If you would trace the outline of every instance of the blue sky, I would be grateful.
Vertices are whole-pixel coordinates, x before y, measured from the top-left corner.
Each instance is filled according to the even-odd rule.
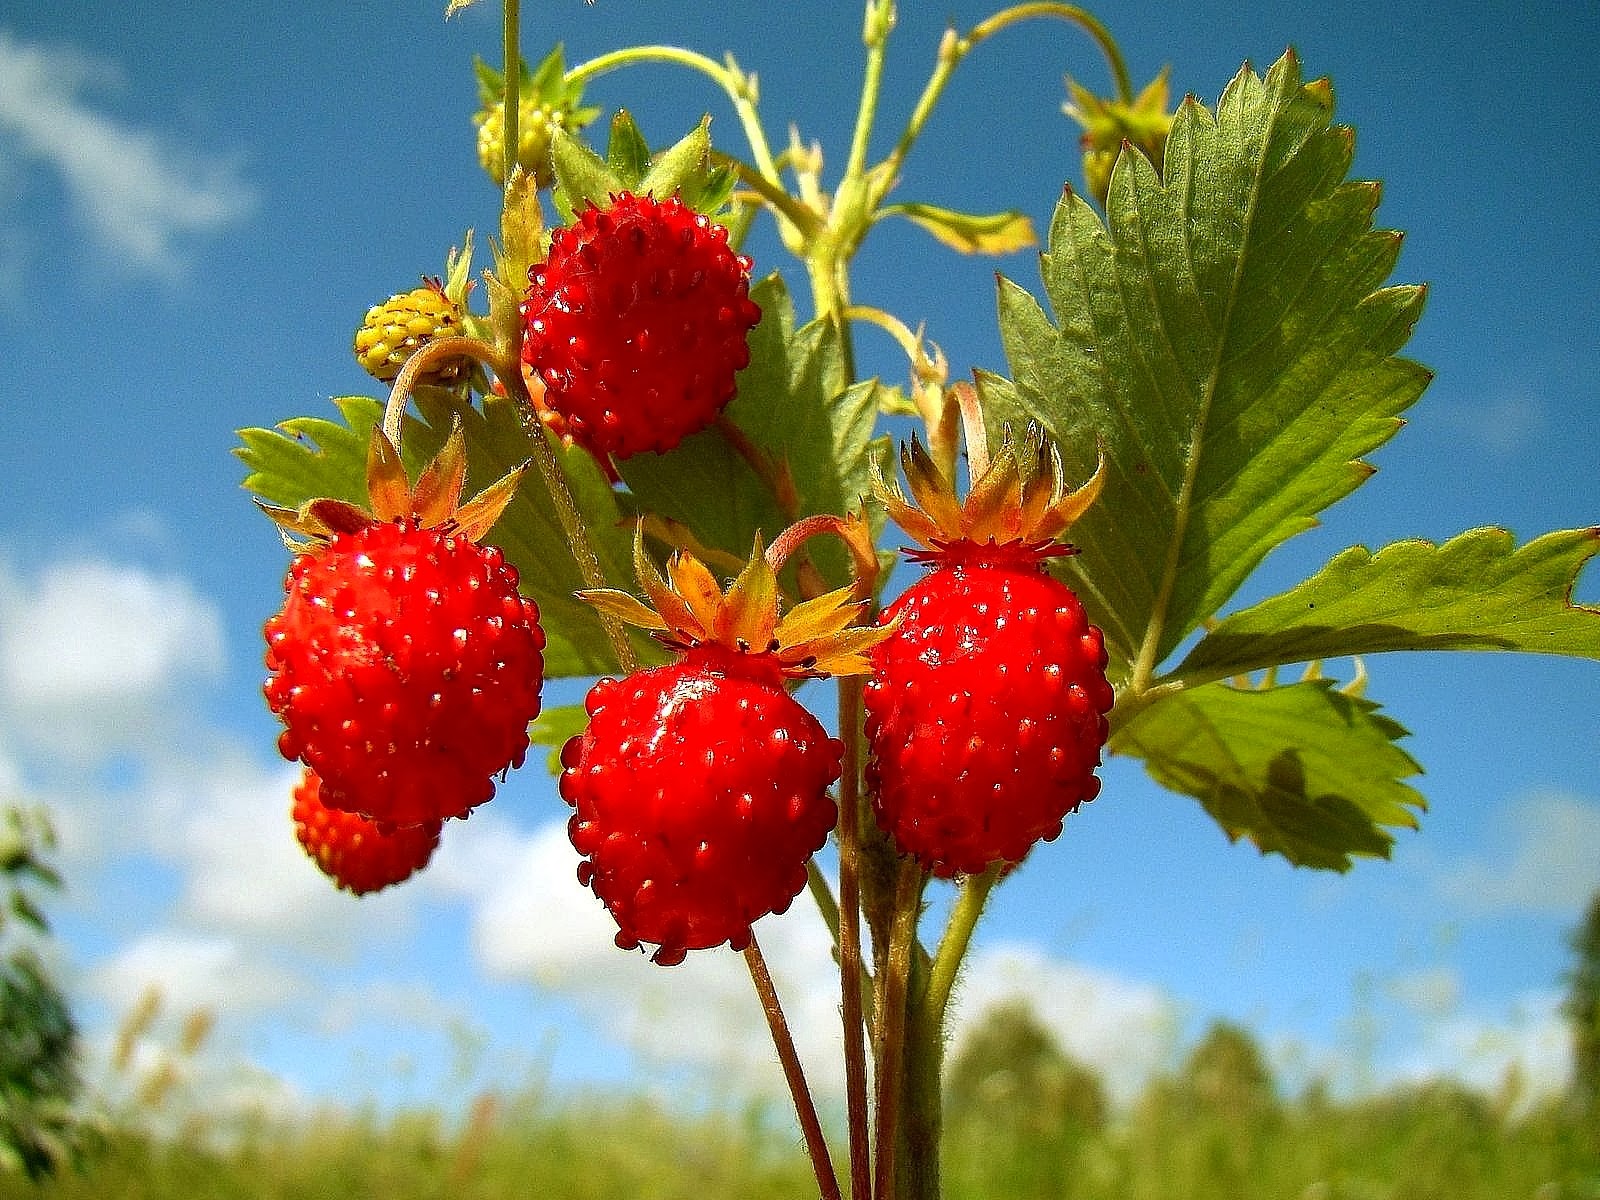
[[[328,396],[370,390],[348,347],[366,307],[436,271],[466,228],[493,229],[497,195],[474,161],[472,54],[498,60],[497,6],[487,3],[446,24],[435,0],[382,5],[278,4],[269,25],[241,6],[89,3],[0,16],[0,408],[9,429],[0,446],[0,788],[51,806],[71,890],[55,904],[61,967],[97,1045],[152,981],[169,1001],[140,1061],[156,1061],[184,1010],[215,1008],[220,1027],[191,1084],[255,1096],[421,1100],[542,1071],[563,1082],[672,1079],[704,1089],[780,1086],[738,960],[724,953],[666,972],[610,948],[594,900],[574,885],[553,785],[532,766],[450,839],[415,883],[360,903],[333,892],[297,854],[285,815],[291,771],[273,756],[274,725],[260,698],[260,624],[279,601],[285,552],[240,488],[234,430],[330,410]],[[1104,794],[995,895],[963,993],[968,1014],[1013,990],[1029,992],[1067,1043],[1128,1091],[1216,1015],[1251,1023],[1292,1080],[1323,1071],[1345,1085],[1443,1071],[1491,1086],[1514,1059],[1539,1086],[1559,1083],[1566,1053],[1555,1011],[1568,932],[1600,879],[1600,666],[1531,656],[1407,655],[1369,661],[1371,695],[1408,728],[1432,809],[1386,863],[1363,863],[1345,877],[1298,871],[1226,841],[1193,802],[1160,792],[1126,761],[1108,765]],[[1356,175],[1385,181],[1380,223],[1408,233],[1396,278],[1432,287],[1409,353],[1438,373],[1368,485],[1270,560],[1243,600],[1295,583],[1341,548],[1505,523],[1521,537],[1599,520],[1600,306],[1590,204],[1600,185],[1589,120],[1600,24],[1584,5],[1207,3],[1100,6],[1141,83],[1170,61],[1175,88],[1212,101],[1245,58],[1263,68],[1293,43],[1309,72],[1333,77],[1340,119],[1357,128]],[[1063,72],[1100,86],[1106,74],[1091,45],[1065,26],[1034,24],[991,41],[964,64],[906,172],[901,195],[957,208],[1021,207],[1042,226],[1063,181],[1078,179],[1074,128],[1060,113]],[[769,135],[780,142],[791,119],[838,163],[848,142],[861,59],[855,5],[529,3],[524,52],[565,41],[572,62],[629,42],[672,41],[757,71]],[[884,226],[859,261],[856,298],[923,321],[957,368],[1004,367],[993,322],[993,270],[1038,290],[1033,256],[955,261],[914,231]],[[833,1008],[817,926],[804,901],[763,934],[820,1083],[827,1084]],[[604,77],[592,100],[632,109],[652,142],[674,138],[708,110],[719,138],[738,143],[727,102],[699,77],[662,66]],[[938,7],[905,3],[887,68],[882,130],[894,132],[924,81],[946,19],[966,28],[990,10],[954,0]],[[863,368],[900,379],[903,364],[866,332]],[[789,268],[766,226],[749,243],[761,269]],[[1600,604],[1600,578],[1591,570],[1577,598]]]

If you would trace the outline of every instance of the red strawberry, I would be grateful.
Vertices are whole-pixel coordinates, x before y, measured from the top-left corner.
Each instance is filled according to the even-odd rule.
[[[929,548],[914,556],[933,569],[884,613],[899,622],[896,632],[872,651],[874,673],[865,690],[866,730],[870,751],[867,778],[879,822],[901,848],[938,876],[979,873],[995,862],[1018,864],[1038,841],[1058,837],[1065,816],[1098,793],[1097,769],[1114,695],[1105,675],[1107,659],[1100,631],[1089,624],[1074,592],[1045,571],[1048,558],[1071,552],[1051,539],[1093,500],[1100,478],[1049,505],[1033,489],[1052,486],[1050,472],[1030,469],[1046,451],[1032,430],[1029,444],[1015,449],[1008,441],[986,472],[979,472],[967,505],[957,505],[952,489],[915,442],[903,461],[918,498],[942,497],[946,503],[928,505],[946,519],[943,526],[894,491],[879,492],[895,519]]]
[[[362,896],[400,882],[427,865],[440,838],[441,822],[390,829],[366,818],[327,807],[321,796],[321,780],[307,768],[293,791],[292,815],[297,839],[317,865],[340,888]]]
[[[554,231],[547,261],[530,272],[531,285],[522,308],[525,327],[522,355],[530,391],[547,426],[598,455],[622,459],[646,450],[664,452],[711,423],[735,394],[735,375],[749,363],[747,335],[760,319],[760,309],[748,297],[750,260],[732,252],[726,230],[673,197],[662,201],[624,192],[603,209],[590,204],[572,225]]]
[[[585,597],[616,615],[652,629],[681,655],[675,663],[600,682],[588,694],[589,726],[563,749],[560,793],[577,810],[569,824],[570,840],[585,859],[578,880],[593,889],[618,923],[617,943],[624,950],[655,942],[654,962],[678,964],[689,949],[749,945],[751,923],[766,914],[783,912],[806,883],[808,860],[823,844],[838,815],[826,788],[839,777],[842,745],[784,689],[785,677],[866,670],[861,650],[884,635],[873,629],[845,629],[860,608],[839,592],[798,606],[781,622],[776,617],[776,581],[759,553],[725,595],[700,562],[684,552],[669,561],[670,587],[640,555],[641,581],[658,609],[654,613],[623,593],[587,593]]]
[[[476,544],[508,499],[515,480],[503,481],[466,506],[457,507],[465,450],[457,434],[412,491],[391,446],[386,467],[374,433],[374,494],[379,520],[338,501],[316,501],[297,513],[273,512],[282,525],[314,537],[289,567],[284,607],[266,622],[267,702],[286,724],[278,746],[287,759],[301,759],[321,776],[324,802],[390,826],[422,825],[465,813],[494,795],[493,776],[522,763],[529,743],[528,725],[540,708],[544,640],[535,603],[518,593],[518,574],[497,548]]]

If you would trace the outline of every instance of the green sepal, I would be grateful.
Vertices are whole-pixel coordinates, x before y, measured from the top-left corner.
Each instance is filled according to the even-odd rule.
[[[933,235],[940,243],[961,253],[999,255],[1009,254],[1037,244],[1037,236],[1030,218],[1025,214],[1014,211],[980,215],[963,213],[922,203],[897,203],[878,208],[875,219],[890,215],[904,217]]]
[[[554,201],[563,221],[569,224],[588,202],[604,208],[612,196],[625,191],[664,199],[675,196],[695,211],[714,217],[725,207],[737,179],[732,171],[714,160],[709,132],[710,118],[706,116],[690,133],[668,148],[652,154],[630,114],[619,111],[612,124],[607,156],[602,158],[572,134],[557,130],[552,141],[552,160],[556,182]]]
[[[1391,828],[1417,828],[1417,813],[1427,808],[1421,794],[1402,781],[1421,772],[1415,761],[1395,743],[1407,733],[1373,702],[1337,689],[1330,679],[1313,679],[1259,690],[1218,682],[1164,696],[1133,716],[1111,737],[1111,751],[1143,759],[1148,772],[1161,786],[1197,798],[1231,840],[1248,839],[1263,853],[1277,853],[1296,865],[1346,871],[1355,857],[1388,857],[1394,840]]]
[[[488,321],[489,339],[500,362],[518,363],[523,332],[521,306],[529,284],[529,270],[545,258],[543,214],[539,198],[537,180],[519,169],[505,189],[502,204],[500,241],[490,239],[494,268],[484,273],[489,309]]]
[[[650,169],[650,151],[647,142],[638,128],[630,112],[625,109],[618,111],[612,119],[605,161],[615,176],[630,188],[634,188]]]

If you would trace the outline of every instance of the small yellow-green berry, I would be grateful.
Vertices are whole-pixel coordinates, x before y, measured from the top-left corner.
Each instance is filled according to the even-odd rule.
[[[363,368],[380,381],[392,383],[413,353],[429,341],[458,334],[463,330],[461,309],[447,297],[438,283],[430,280],[425,286],[397,295],[369,309],[363,323],[354,336],[354,353]],[[443,361],[419,377],[418,383],[450,383],[459,377],[465,365],[464,359]]]

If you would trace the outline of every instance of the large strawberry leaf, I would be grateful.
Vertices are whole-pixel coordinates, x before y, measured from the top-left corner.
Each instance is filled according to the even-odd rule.
[[[1071,531],[1081,554],[1064,568],[1107,637],[1115,674],[1144,684],[1184,638],[1212,616],[1273,547],[1315,523],[1315,514],[1359,485],[1371,471],[1359,458],[1388,439],[1429,378],[1422,368],[1396,357],[1421,309],[1421,289],[1383,287],[1398,254],[1399,235],[1372,230],[1376,185],[1345,182],[1354,144],[1348,130],[1330,125],[1332,96],[1325,84],[1302,85],[1297,60],[1289,53],[1263,79],[1246,68],[1225,90],[1214,116],[1192,99],[1183,104],[1168,140],[1163,179],[1139,153],[1123,153],[1111,180],[1107,227],[1087,202],[1069,192],[1056,209],[1041,270],[1054,321],[1024,289],[1002,279],[999,291],[1001,330],[1014,382],[984,374],[978,381],[992,413],[1039,419],[1059,442],[1070,479],[1086,478],[1094,468],[1097,441],[1105,446],[1109,469],[1102,499]]]
[[[597,614],[572,594],[585,585],[549,496],[536,472],[529,470],[514,499],[488,537],[520,571],[522,589],[538,603],[547,640],[545,662],[547,676],[589,676],[618,669]],[[365,458],[372,427],[382,419],[382,404],[366,397],[341,397],[334,401],[344,421],[305,417],[284,422],[275,429],[244,429],[236,452],[250,469],[243,485],[270,503],[292,508],[318,495],[365,503]],[[529,458],[532,449],[527,430],[509,400],[491,395],[480,408],[458,406],[449,393],[420,388],[414,398],[421,418],[407,417],[402,440],[403,457],[412,479],[441,446],[457,413],[461,416],[468,449],[468,492],[479,490]],[[631,539],[610,488],[586,452],[556,450],[609,584],[631,586]],[[640,641],[639,646],[648,657],[651,644]]]
[[[1112,751],[1144,758],[1148,772],[1163,786],[1198,799],[1231,839],[1248,838],[1264,853],[1278,853],[1297,865],[1348,871],[1354,857],[1388,857],[1393,840],[1390,828],[1415,828],[1424,800],[1405,780],[1421,769],[1395,742],[1407,731],[1379,712],[1375,703],[1338,690],[1327,679],[1261,689],[1241,688],[1220,682],[1184,690],[1137,713],[1112,737]]]
[[[725,412],[725,422],[684,440],[671,454],[636,454],[618,467],[639,509],[681,523],[705,546],[744,558],[758,532],[768,542],[799,517],[821,513],[844,514],[859,508],[869,486],[868,464],[879,400],[874,380],[849,385],[840,339],[832,323],[817,320],[796,329],[793,304],[779,275],[757,283],[750,293],[764,315],[750,337],[751,364],[738,375],[738,394]],[[843,547],[820,538],[809,545],[814,559],[828,581],[838,587],[848,580],[848,556]]]
[[[1174,674],[1191,682],[1219,678],[1277,664],[1395,650],[1505,650],[1564,654],[1600,659],[1600,609],[1573,605],[1571,596],[1577,572],[1600,551],[1600,528],[1555,531],[1517,548],[1509,531],[1486,527],[1464,533],[1442,545],[1416,540],[1390,544],[1374,554],[1360,545],[1341,552],[1315,576],[1288,591],[1225,618],[1194,647]]]

